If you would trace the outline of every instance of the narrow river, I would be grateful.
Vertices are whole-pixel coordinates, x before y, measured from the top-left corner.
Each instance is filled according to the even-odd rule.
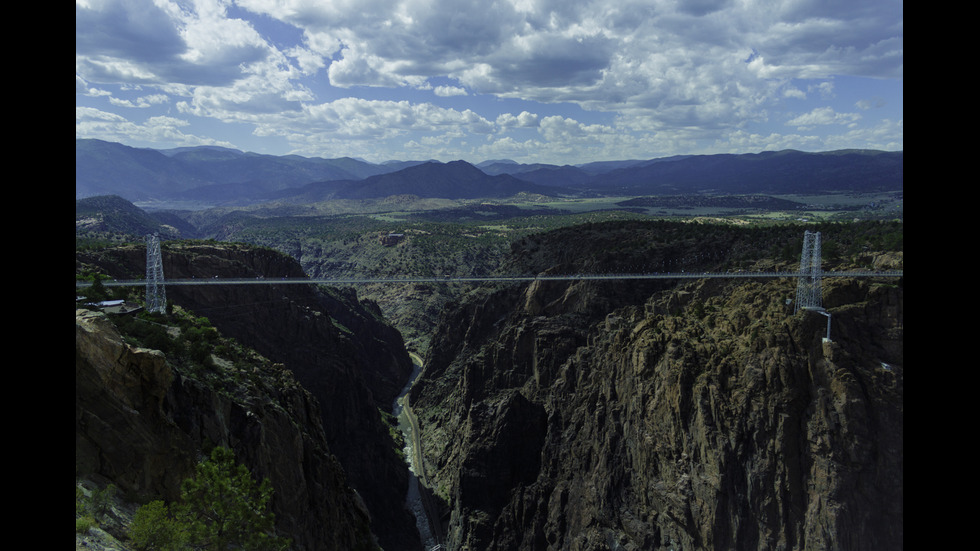
[[[398,397],[393,404],[392,414],[396,417],[405,442],[404,453],[408,464],[410,477],[406,503],[415,516],[418,530],[423,543],[423,549],[430,550],[438,546],[439,542],[433,531],[420,489],[419,475],[425,477],[420,465],[416,465],[420,456],[415,448],[416,439],[414,418],[411,414],[408,406],[408,393],[422,369],[421,360],[417,355],[411,354],[414,366],[413,371],[409,380]]]

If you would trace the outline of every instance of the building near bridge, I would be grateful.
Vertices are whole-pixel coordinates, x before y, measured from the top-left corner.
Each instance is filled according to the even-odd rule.
[[[404,238],[405,234],[403,233],[395,233],[393,232],[386,235],[381,236],[380,241],[382,245],[388,247],[397,245]]]
[[[108,300],[89,304],[98,308],[102,311],[108,314],[129,314],[140,311],[144,308],[137,303],[121,300]]]

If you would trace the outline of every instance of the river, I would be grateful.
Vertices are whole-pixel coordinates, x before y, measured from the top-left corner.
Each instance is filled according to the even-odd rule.
[[[421,455],[416,448],[417,437],[416,430],[417,425],[408,402],[408,394],[421,371],[422,367],[421,359],[413,353],[412,356],[414,368],[409,380],[398,397],[393,404],[392,415],[397,418],[399,427],[404,437],[404,453],[409,469],[409,486],[406,498],[406,504],[416,517],[416,524],[425,550],[429,550],[439,547],[438,537],[433,533],[432,526],[420,487],[419,477],[425,476],[420,463]]]

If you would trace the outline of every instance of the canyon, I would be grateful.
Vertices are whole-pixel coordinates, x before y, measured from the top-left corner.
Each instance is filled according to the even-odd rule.
[[[425,365],[408,395],[419,429],[421,481],[445,548],[456,550],[834,549],[903,548],[903,279],[834,279],[824,285],[824,306],[832,316],[832,338],[826,341],[826,318],[812,311],[793,312],[793,279],[661,281],[623,283],[572,281],[439,289],[437,304],[415,314],[436,321],[419,352]],[[116,484],[132,495],[176,497],[175,488],[207,443],[230,443],[253,472],[273,480],[277,529],[292,538],[296,549],[422,549],[424,545],[405,502],[410,477],[385,416],[412,373],[412,362],[399,328],[413,313],[386,316],[397,307],[379,304],[354,290],[295,285],[170,287],[168,300],[209,320],[219,331],[269,359],[265,383],[246,393],[216,393],[169,364],[164,354],[124,343],[98,314],[76,309],[76,476]],[[685,258],[690,268],[714,269],[736,260],[746,269],[780,267],[770,253],[803,232],[795,228],[758,230],[659,223],[629,222],[578,226],[522,238],[498,260],[503,273],[577,273],[642,264],[667,265]],[[174,242],[163,247],[164,271],[171,277],[305,277],[306,269],[293,258],[263,247],[217,242]],[[76,271],[95,271],[119,278],[138,277],[145,266],[145,249],[137,245],[76,253]],[[857,247],[841,261],[875,268],[902,269],[901,253]],[[829,234],[847,248],[850,233]]]

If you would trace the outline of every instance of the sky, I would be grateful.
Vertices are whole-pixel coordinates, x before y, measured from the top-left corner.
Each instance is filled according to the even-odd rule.
[[[156,149],[211,145],[264,154],[330,158],[353,157],[376,163],[391,160],[484,161],[494,159],[561,164],[716,153],[754,153],[770,150],[828,151],[848,148],[903,151],[903,0],[76,0],[76,139],[91,138]]]

